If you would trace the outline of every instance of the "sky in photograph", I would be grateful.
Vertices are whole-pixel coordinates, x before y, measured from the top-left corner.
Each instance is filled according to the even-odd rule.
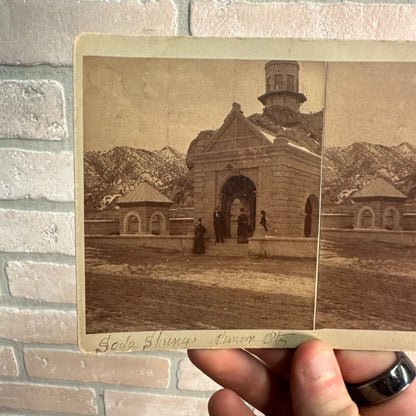
[[[163,59],[138,58],[86,57],[84,63],[84,150],[105,150],[121,145],[157,151],[167,145],[185,153],[191,142],[201,130],[214,130],[219,128],[230,111],[234,102],[238,102],[246,116],[256,113],[261,113],[263,106],[256,98],[265,92],[265,77],[264,66],[267,61]],[[301,111],[306,113],[319,111],[324,107],[325,95],[325,64],[321,62],[300,62],[300,89],[307,97],[307,102],[301,106]]]
[[[403,142],[408,142],[416,147],[416,63],[329,63],[327,68],[327,88],[325,118],[324,146],[347,146],[354,142],[367,142],[386,145],[397,145]]]

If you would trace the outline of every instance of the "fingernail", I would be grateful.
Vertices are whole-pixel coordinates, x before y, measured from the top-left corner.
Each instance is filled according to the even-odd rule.
[[[333,378],[338,374],[339,368],[335,357],[333,353],[329,351],[324,350],[316,355],[305,365],[303,370],[303,374],[306,380],[312,382],[319,382],[326,381]]]

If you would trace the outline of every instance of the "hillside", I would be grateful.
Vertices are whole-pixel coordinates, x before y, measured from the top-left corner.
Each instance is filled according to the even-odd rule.
[[[323,202],[327,204],[336,204],[347,201],[351,194],[372,182],[376,177],[383,177],[406,195],[410,181],[416,182],[416,147],[406,142],[391,147],[363,142],[356,142],[347,147],[330,147],[325,149],[323,163],[322,194]]]
[[[108,151],[89,151],[84,154],[84,173],[85,211],[103,209],[112,206],[115,198],[131,191],[141,182],[147,182],[173,201],[180,204],[185,202],[186,197],[183,193],[183,189],[186,185],[188,169],[185,164],[185,155],[168,146],[155,152],[123,146],[117,146]],[[181,192],[181,195],[176,195]]]

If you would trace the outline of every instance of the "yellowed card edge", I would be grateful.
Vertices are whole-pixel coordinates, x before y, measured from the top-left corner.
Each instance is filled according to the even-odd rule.
[[[404,41],[361,41],[280,39],[164,37],[126,36],[90,33],[77,36],[74,46],[74,127],[76,242],[77,297],[78,323],[78,343],[81,350],[88,352],[117,352],[198,348],[293,348],[311,339],[320,339],[339,349],[406,350],[416,349],[416,333],[400,331],[380,331],[333,329],[307,330],[225,330],[203,331],[167,331],[91,334],[86,334],[85,317],[84,245],[83,198],[83,150],[82,146],[83,128],[82,102],[83,94],[83,81],[82,60],[84,56],[144,57],[169,58],[210,59],[254,59],[265,60],[278,58],[284,60],[366,62],[416,62],[416,42]]]

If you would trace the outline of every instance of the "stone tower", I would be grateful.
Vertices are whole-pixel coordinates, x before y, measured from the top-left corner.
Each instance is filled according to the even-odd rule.
[[[274,60],[266,63],[265,68],[265,74],[266,92],[257,99],[265,106],[265,112],[276,110],[280,107],[289,107],[295,110],[299,111],[299,106],[307,100],[304,94],[299,92],[299,64],[295,61],[282,61]]]

